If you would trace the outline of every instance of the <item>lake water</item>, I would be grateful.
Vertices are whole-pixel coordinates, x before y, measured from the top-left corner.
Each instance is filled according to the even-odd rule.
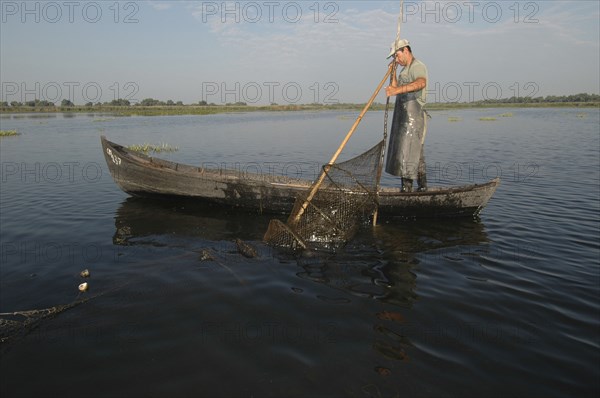
[[[242,213],[188,202],[135,199],[120,191],[110,176],[101,151],[100,134],[120,144],[167,143],[180,149],[160,157],[192,164],[292,174],[309,178],[329,159],[358,115],[354,112],[254,113],[204,116],[116,117],[108,115],[3,115],[0,122],[2,130],[18,129],[19,136],[1,138],[0,230],[1,234],[0,313],[50,308],[88,298],[87,302],[40,321],[35,329],[1,344],[0,381],[2,396],[406,396],[596,396],[600,389],[600,159],[599,109],[556,109],[493,109],[432,112],[425,148],[430,185],[463,185],[501,177],[502,183],[478,220],[405,221],[364,229],[336,255],[294,257],[260,243],[270,216]],[[383,134],[383,112],[369,112],[341,156],[348,159],[374,145]],[[235,248],[236,237],[254,246],[260,256],[246,259]],[[89,290],[83,294],[78,291],[81,270],[90,269]],[[385,175],[383,184],[399,183]]]

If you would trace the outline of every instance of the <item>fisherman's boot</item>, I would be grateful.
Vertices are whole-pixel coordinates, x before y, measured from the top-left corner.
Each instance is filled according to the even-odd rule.
[[[423,173],[418,175],[417,182],[419,187],[418,190],[419,192],[423,192],[427,190],[427,181],[426,174]]]
[[[423,151],[423,147],[421,147],[421,154],[417,172],[417,182],[419,187],[418,189],[419,193],[427,190],[426,168]]]
[[[411,179],[407,179],[403,178],[402,181],[402,192],[412,192],[412,186],[413,180]]]

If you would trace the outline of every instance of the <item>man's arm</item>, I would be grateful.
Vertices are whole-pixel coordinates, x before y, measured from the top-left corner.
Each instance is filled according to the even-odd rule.
[[[419,77],[414,81],[405,85],[396,86],[396,82],[393,82],[391,86],[386,87],[386,93],[387,97],[397,95],[420,90],[426,87],[426,79],[423,77]]]

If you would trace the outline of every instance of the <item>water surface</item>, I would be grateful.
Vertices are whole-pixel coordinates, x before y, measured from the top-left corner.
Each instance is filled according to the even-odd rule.
[[[599,285],[600,208],[599,111],[592,109],[513,109],[508,117],[505,109],[432,112],[425,148],[430,185],[464,185],[501,177],[502,183],[479,219],[410,221],[363,229],[342,251],[334,255],[292,256],[261,244],[270,216],[215,208],[194,202],[132,198],[119,190],[110,176],[100,149],[100,134],[120,144],[167,143],[180,149],[163,157],[185,163],[292,175],[312,179],[333,153],[357,116],[352,112],[257,113],[203,116],[117,117],[106,115],[2,115],[1,129],[17,129],[22,135],[1,139],[0,230],[1,234],[0,313],[49,308],[89,297],[87,302],[39,323],[37,329],[1,345],[1,392],[6,396],[326,396],[595,396],[599,389]],[[373,146],[383,135],[383,112],[369,112],[341,156],[347,159]],[[258,258],[241,257],[233,240],[239,238],[255,246]],[[90,269],[89,292],[79,294],[80,270]],[[384,175],[383,184],[399,184],[395,178]]]

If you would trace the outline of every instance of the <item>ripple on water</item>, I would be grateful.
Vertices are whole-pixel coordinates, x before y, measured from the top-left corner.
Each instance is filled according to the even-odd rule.
[[[29,166],[67,163],[100,165],[101,177],[78,175],[74,180],[7,176],[0,190],[2,249],[0,303],[3,311],[49,307],[78,299],[81,268],[90,268],[88,297],[99,296],[46,322],[2,354],[2,391],[14,395],[69,395],[74,391],[92,391],[98,395],[183,395],[200,392],[213,396],[271,395],[276,396],[338,395],[417,396],[528,396],[587,395],[598,390],[598,199],[597,114],[583,120],[548,109],[515,110],[515,117],[482,126],[479,110],[459,111],[462,123],[446,123],[446,118],[433,118],[426,148],[432,185],[463,185],[502,172],[502,183],[479,220],[401,222],[364,229],[341,253],[298,258],[267,247],[260,242],[270,217],[194,205],[188,202],[137,200],[121,192],[111,179],[100,150],[97,126],[89,117],[55,118],[42,125],[31,119],[9,119],[11,129],[27,126],[27,133],[1,145],[2,162]],[[271,162],[279,166],[292,164],[304,173],[313,172],[338,144],[340,121],[337,113],[242,114],[195,117],[118,118],[102,122],[107,136],[123,144],[164,141],[167,130],[169,143],[182,149],[168,158],[189,163],[243,162],[262,167]],[[379,134],[382,112],[368,113],[360,125],[365,130],[350,141],[347,154],[360,152],[381,138]],[[236,251],[235,238],[243,239],[257,248],[258,258],[245,258]],[[75,256],[51,257],[57,243],[74,250]],[[468,175],[468,166],[486,167],[487,175]],[[462,176],[441,175],[461,165]],[[384,175],[384,184],[398,184],[397,179]],[[574,135],[583,145],[571,145]]]

